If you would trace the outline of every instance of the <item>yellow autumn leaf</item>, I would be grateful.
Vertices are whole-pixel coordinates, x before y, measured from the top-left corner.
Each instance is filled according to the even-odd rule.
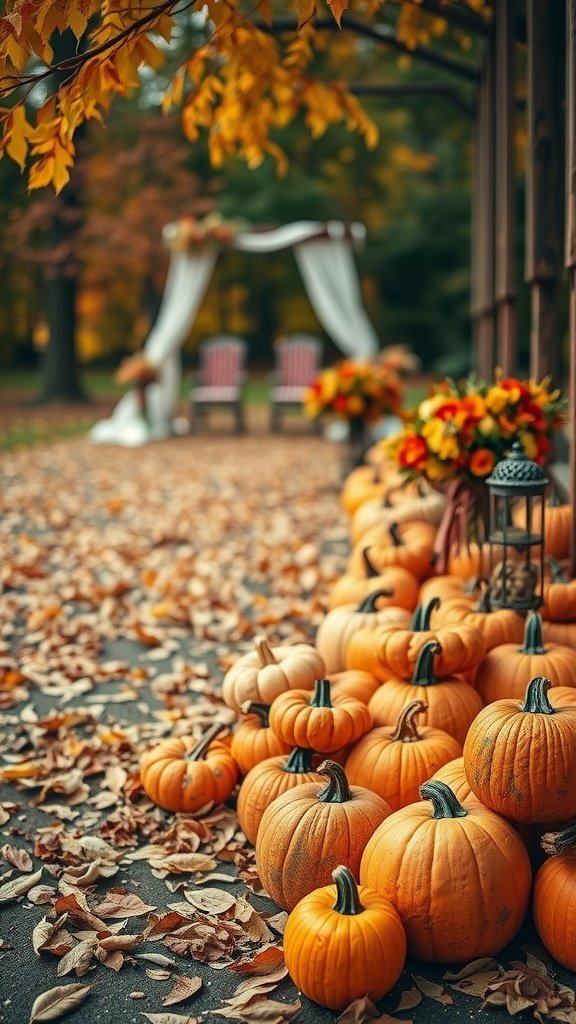
[[[28,149],[28,140],[32,133],[32,128],[28,123],[26,117],[26,113],[23,105],[19,105],[13,109],[10,115],[10,125],[5,146],[7,154],[24,170]]]

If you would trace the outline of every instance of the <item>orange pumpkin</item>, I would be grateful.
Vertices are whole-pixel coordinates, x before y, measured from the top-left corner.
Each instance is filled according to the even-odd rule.
[[[576,826],[572,825],[561,832],[548,833],[543,836],[541,845],[547,853],[553,854],[539,869],[534,878],[533,909],[534,920],[539,937],[547,950],[558,962],[571,971],[576,971],[576,924],[574,912],[576,901]]]
[[[414,700],[403,709],[395,726],[389,726],[373,729],[356,743],[345,764],[346,772],[350,783],[366,787],[381,796],[394,811],[418,799],[420,786],[442,765],[461,755],[462,745],[442,730],[424,726],[418,727],[416,719],[428,708],[422,700]]]
[[[462,745],[470,725],[483,706],[482,698],[469,684],[455,676],[437,677],[434,670],[435,659],[441,652],[441,645],[436,641],[428,641],[421,649],[412,678],[408,680],[395,677],[389,679],[379,688],[371,699],[368,706],[376,726],[395,724],[402,709],[413,700],[422,700],[429,707],[422,719],[423,724],[444,730]]]
[[[351,637],[360,629],[374,629],[384,625],[408,627],[410,620],[410,614],[406,609],[396,606],[379,606],[380,598],[389,596],[389,590],[375,590],[358,605],[342,605],[329,611],[322,621],[316,633],[315,645],[324,662],[326,674],[341,672],[346,668],[345,655],[347,646]]]
[[[492,609],[490,598],[490,588],[486,581],[481,581],[481,595],[478,601],[463,594],[462,597],[444,600],[433,612],[431,618],[432,629],[447,625],[472,625],[480,630],[484,638],[486,651],[490,651],[495,646],[506,643],[522,643],[524,631],[524,619],[519,613],[509,609]]]
[[[392,522],[401,523],[415,521],[427,521],[437,525],[440,521],[446,504],[445,495],[417,483],[417,495],[406,493],[405,484],[400,488],[388,488],[383,495],[365,500],[356,510],[350,522],[350,538],[353,545],[359,543],[363,536],[374,526],[387,526]]]
[[[238,779],[238,768],[227,743],[216,739],[223,728],[222,723],[215,723],[200,740],[196,741],[190,737],[174,737],[163,741],[143,755],[140,766],[141,783],[150,799],[164,809],[175,812],[196,813],[202,809],[225,802],[230,796]]]
[[[257,637],[254,642],[255,650],[241,656],[227,672],[223,681],[222,696],[225,703],[239,713],[244,702],[249,701],[261,702],[269,705],[278,694],[290,689],[312,689],[316,678],[324,675],[325,669],[321,656],[312,646],[305,644],[297,644],[290,646],[271,647],[265,638]]]
[[[480,712],[470,727],[464,746],[464,765],[468,782],[479,800],[503,816],[525,823],[558,822],[576,816],[576,759],[573,755],[576,745],[576,709],[572,707],[555,708],[547,697],[551,680],[536,676],[528,685],[524,700],[499,700],[490,704]]]
[[[351,518],[356,510],[362,502],[371,498],[383,496],[387,487],[386,480],[387,472],[380,464],[358,466],[347,475],[342,488],[340,497],[342,505],[347,516]]]
[[[545,644],[559,644],[563,646],[576,646],[576,622],[572,623],[568,622],[555,622],[543,621],[542,626],[542,635]]]
[[[549,676],[554,685],[576,685],[576,652],[570,648],[552,644],[546,647],[543,643],[541,618],[535,611],[528,611],[526,618],[524,641],[519,649],[516,644],[505,644],[494,648],[488,652],[476,675],[476,687],[485,704],[507,698],[520,698],[525,694],[526,680],[538,675]]]
[[[348,866],[340,865],[331,873],[335,884],[321,887],[304,897],[289,915],[283,938],[284,957],[292,981],[301,992],[316,1003],[334,1010],[344,1010],[352,1001],[365,997],[377,1001],[389,992],[403,971],[406,955],[406,937],[399,915],[391,903],[374,890],[357,886]]]
[[[242,707],[243,720],[233,734],[230,747],[231,752],[238,766],[241,775],[245,776],[256,764],[268,758],[289,753],[292,747],[280,740],[269,726],[269,706],[258,702],[248,701]]]
[[[427,605],[432,598],[438,597],[443,601],[467,594],[466,585],[463,579],[457,576],[444,574],[444,575],[432,576],[421,584],[418,599],[419,606]]]
[[[378,681],[369,673],[362,670],[351,669],[338,673],[331,674],[327,677],[330,681],[332,698],[343,696],[353,698],[367,704],[380,685]]]
[[[372,727],[372,718],[366,704],[353,698],[343,697],[331,698],[330,683],[328,679],[317,679],[313,695],[306,691],[295,690],[279,695],[270,707],[270,726],[279,738],[293,746],[308,747],[319,752],[330,753],[353,744]]]
[[[439,768],[431,777],[431,781],[439,781],[444,783],[451,789],[459,803],[464,804],[471,801],[475,802],[477,799],[471,789],[465,774],[463,756],[459,756]]]
[[[573,522],[572,506],[568,504],[547,504],[544,513],[544,551],[546,555],[558,559],[563,559],[569,555]],[[524,504],[520,503],[513,513],[513,520],[515,524],[526,528],[526,513]],[[532,512],[533,518],[532,528],[538,532],[541,528],[541,516],[535,508]]]
[[[361,787],[350,787],[343,768],[329,759],[319,766],[318,772],[328,777],[328,785],[323,789],[312,783],[299,786],[275,799],[263,813],[256,841],[256,863],[259,876],[269,896],[283,909],[292,910],[300,900],[314,889],[329,883],[332,871],[341,863],[345,863],[357,878],[364,847],[376,828],[391,812],[389,806],[377,795]]]
[[[559,686],[553,685],[548,692],[548,697],[551,704],[556,708],[576,706],[576,686]]]
[[[397,811],[379,826],[367,844],[361,861],[360,878],[362,884],[377,889],[395,905],[406,928],[409,955],[418,960],[448,964],[496,954],[510,942],[522,924],[528,906],[531,884],[531,866],[526,850],[513,826],[478,802],[461,805],[447,785],[437,781],[428,781],[420,787],[421,800]]]
[[[543,594],[544,602],[541,611],[542,618],[556,622],[576,623],[576,580],[569,579],[560,563],[555,559],[549,558],[550,571],[549,580],[544,584]]]
[[[294,749],[290,755],[273,757],[261,762],[249,771],[239,788],[236,811],[241,828],[250,843],[255,843],[259,825],[264,811],[276,797],[299,785],[320,779],[313,766],[314,752],[307,749]]]
[[[346,573],[332,585],[329,597],[329,608],[333,609],[344,604],[359,604],[377,589],[381,591],[380,607],[391,606],[400,607],[412,611],[416,605],[418,590],[418,581],[413,574],[399,567],[390,567],[380,574],[376,571],[370,559],[369,549],[364,550],[362,574],[357,577]]]
[[[351,575],[362,575],[365,548],[369,548],[371,561],[375,569],[379,573],[392,566],[399,566],[409,571],[420,581],[433,573],[432,555],[436,529],[433,524],[425,522],[409,522],[398,526],[395,522],[385,528],[375,527],[368,531],[351,553],[347,568]]]

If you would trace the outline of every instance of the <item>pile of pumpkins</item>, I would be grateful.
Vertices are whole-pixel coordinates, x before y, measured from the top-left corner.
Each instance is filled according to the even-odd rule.
[[[564,966],[576,971],[576,934],[570,912],[576,898],[576,778],[576,648],[576,582],[565,577],[561,564],[570,538],[552,530],[548,579],[541,613],[491,609],[489,582],[479,579],[483,552],[475,547],[453,554],[447,576],[434,576],[432,552],[443,496],[411,485],[401,489],[389,468],[367,465],[351,471],[341,497],[350,522],[351,550],[346,573],[332,586],[328,610],[312,645],[272,646],[263,636],[229,668],[223,683],[223,700],[239,717],[232,734],[220,738],[221,725],[214,725],[199,742],[170,738],[143,756],[141,781],[150,798],[168,810],[194,813],[230,797],[240,780],[236,804],[240,827],[255,848],[258,873],[269,896],[289,914],[284,937],[285,958],[292,980],[306,996],[337,1011],[363,995],[378,1001],[397,982],[407,958],[449,964],[497,954],[518,933],[531,901],[535,924],[545,948]],[[535,831],[550,856],[533,875],[530,852]]]

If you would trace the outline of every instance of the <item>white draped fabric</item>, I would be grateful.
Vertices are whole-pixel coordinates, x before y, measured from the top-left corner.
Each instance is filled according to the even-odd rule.
[[[96,423],[89,434],[92,441],[134,447],[171,435],[180,391],[180,350],[193,324],[212,275],[218,252],[216,244],[202,243],[189,252],[174,252],[171,259],[162,303],[158,318],[143,348],[144,355],[158,368],[158,381],[147,388],[147,422],[141,416],[135,392],[129,392],[119,401],[110,418]],[[377,336],[362,306],[359,284],[352,254],[352,244],[362,243],[365,233],[364,225],[354,224],[347,227],[341,223],[299,222],[271,230],[239,233],[231,244],[239,251],[264,253],[292,247],[312,306],[320,323],[342,352],[355,358],[368,358],[376,354],[379,347]],[[167,225],[164,238],[170,240],[171,226]]]

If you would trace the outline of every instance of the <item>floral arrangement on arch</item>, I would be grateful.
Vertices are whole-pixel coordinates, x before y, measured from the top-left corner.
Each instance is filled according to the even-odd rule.
[[[141,352],[137,352],[123,359],[114,376],[115,383],[133,386],[139,388],[144,388],[158,379],[158,369]]]
[[[400,415],[402,400],[402,387],[397,373],[385,366],[376,362],[345,359],[321,371],[309,387],[303,399],[304,413],[311,418],[330,416],[348,421],[374,422],[386,415]]]
[[[490,383],[472,376],[459,383],[448,378],[436,385],[433,394],[422,401],[415,411],[405,417],[406,422],[398,434],[382,443],[387,456],[410,478],[422,476],[434,484],[465,475],[476,481],[485,480],[491,473],[496,463],[506,456],[515,440],[521,442],[528,457],[541,464],[545,462],[551,443],[551,431],[564,420],[564,404],[559,390],[552,389],[549,377],[539,382],[504,376],[500,371],[496,371],[494,381]]]
[[[222,244],[229,244],[241,232],[246,231],[248,226],[246,222],[238,218],[226,221],[219,212],[212,212],[201,218],[197,218],[191,215],[186,215],[174,222],[165,225],[163,232],[163,239],[169,249],[179,252],[184,252],[199,243],[213,241]]]

